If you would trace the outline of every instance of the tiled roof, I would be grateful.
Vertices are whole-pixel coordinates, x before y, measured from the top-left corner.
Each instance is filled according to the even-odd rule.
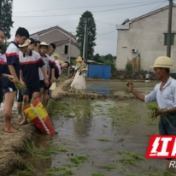
[[[30,35],[36,35],[36,34],[40,35],[53,30],[57,29],[63,32],[67,35],[69,36],[71,34],[69,32],[62,28],[58,26],[53,26],[55,27],[48,28],[37,32]],[[75,40],[75,37],[72,33],[71,35]]]
[[[57,45],[55,46],[59,46],[64,44],[69,43],[69,39],[65,39],[67,40],[61,40],[53,42],[54,43]],[[71,44],[73,44],[78,47],[79,47],[78,43],[77,43],[72,40],[71,39]]]

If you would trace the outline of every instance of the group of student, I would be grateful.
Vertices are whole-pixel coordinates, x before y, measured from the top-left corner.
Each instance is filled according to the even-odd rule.
[[[61,73],[61,68],[69,68],[69,62],[64,62],[60,63],[59,61],[55,61],[53,54],[56,48],[55,43],[48,44],[44,42],[37,41],[29,37],[29,33],[27,29],[19,27],[16,32],[14,41],[10,43],[5,53],[2,53],[1,48],[4,42],[5,36],[4,31],[0,29],[0,73],[1,77],[0,86],[0,103],[2,103],[4,95],[4,107],[3,111],[4,121],[4,131],[11,133],[15,133],[17,130],[13,128],[11,123],[12,115],[12,110],[16,97],[18,103],[17,108],[19,116],[23,118],[21,124],[26,124],[27,120],[22,112],[23,103],[25,105],[29,103],[30,100],[34,100],[39,97],[41,101],[45,106],[47,104],[49,97],[49,89],[53,82],[54,83]],[[25,85],[27,89],[20,91],[17,90],[15,84],[18,82]]]

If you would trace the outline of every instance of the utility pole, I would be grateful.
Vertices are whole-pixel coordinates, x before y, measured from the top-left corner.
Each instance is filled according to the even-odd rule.
[[[83,59],[85,59],[86,53],[86,44],[87,40],[86,42],[87,34],[87,19],[85,23],[84,33],[84,37],[83,50]]]
[[[167,56],[170,57],[171,55],[171,41],[172,27],[172,12],[173,4],[173,0],[169,0],[169,8],[168,23],[168,27],[167,42]]]
[[[71,65],[70,61],[71,63],[71,33],[70,31],[69,40],[69,47],[68,60],[69,64]],[[70,68],[68,66],[68,77],[70,74]]]

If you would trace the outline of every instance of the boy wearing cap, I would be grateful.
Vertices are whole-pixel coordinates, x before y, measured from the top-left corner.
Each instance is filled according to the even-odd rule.
[[[19,27],[16,32],[14,41],[10,43],[5,54],[7,59],[7,67],[6,72],[7,74],[11,74],[14,78],[14,81],[15,83],[19,81],[19,50],[18,45],[23,45],[27,38],[29,38],[29,33],[25,28]],[[3,81],[3,89],[5,94],[4,111],[4,130],[7,132],[11,133],[15,133],[16,131],[11,125],[12,109],[14,102],[16,94],[16,89],[14,84],[7,79],[6,79],[4,80]]]
[[[18,118],[19,118],[23,117],[22,108],[23,96],[21,91],[17,91],[17,104]],[[28,47],[29,50],[34,51],[34,50],[36,46],[36,41],[34,39],[30,38],[29,38],[31,42],[30,43]]]
[[[22,92],[24,105],[25,103],[26,105],[29,101],[29,99],[35,100],[35,99],[40,97],[40,84],[39,80],[38,69],[41,69],[41,71],[44,76],[44,81],[47,86],[48,84],[48,80],[44,65],[44,63],[42,60],[41,56],[36,52],[29,49],[29,46],[31,41],[28,39],[23,45],[19,45],[21,51],[19,56],[20,62],[20,81],[24,84],[25,84],[27,88],[26,90]],[[21,124],[25,124],[27,121],[28,120],[24,117],[22,122],[21,123]]]
[[[49,59],[47,55],[46,55],[48,51],[50,48],[50,46],[45,42],[41,42],[39,48],[39,53],[45,65],[44,64],[46,72],[49,79],[50,72],[49,63]],[[40,98],[42,103],[46,103],[44,102],[43,101],[44,90],[48,90],[47,89],[49,85],[46,85],[44,81],[44,76],[40,69],[39,70],[40,86]]]

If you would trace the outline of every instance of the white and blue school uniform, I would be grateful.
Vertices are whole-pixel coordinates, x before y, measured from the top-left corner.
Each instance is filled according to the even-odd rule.
[[[60,62],[56,60],[55,63],[55,77],[57,80],[62,72],[61,67],[61,66]]]
[[[46,73],[48,73],[49,65],[49,57],[46,55],[42,56],[40,55],[42,59],[42,60],[44,63],[44,65]],[[46,88],[46,86],[44,82],[44,76],[41,70],[42,69],[38,69],[39,76],[40,82],[40,88]]]
[[[145,96],[145,101],[146,103],[154,101],[157,101],[158,107],[161,109],[170,109],[174,107],[176,107],[176,80],[171,77],[170,76],[167,82],[162,89],[160,91],[161,83],[157,84],[154,88],[152,92]],[[162,115],[160,116],[159,129],[159,133],[162,135],[176,135],[176,113],[171,113],[173,114]]]
[[[6,57],[5,54],[1,53],[0,54],[0,75],[4,73],[6,69],[7,65],[6,61]],[[3,99],[3,84],[2,83],[3,77],[0,77],[0,103],[2,103]]]
[[[9,65],[13,65],[17,76],[19,79],[19,66],[20,68],[19,61],[19,49],[18,45],[14,42],[11,42],[7,49],[5,54],[6,58],[7,68],[6,66],[5,72],[6,74],[10,74],[10,72],[8,68]],[[16,87],[15,87],[14,83],[12,83],[9,79],[5,78],[3,78],[3,87],[4,93],[16,91]]]
[[[27,90],[22,93],[23,95],[27,95],[31,96],[34,92],[40,92],[40,82],[39,78],[38,69],[39,69],[44,66],[44,62],[43,62],[41,57],[38,53],[34,51],[30,51],[29,55],[25,55],[25,53],[20,52],[19,56],[20,60],[20,70],[22,71],[23,79],[23,80],[27,87]]]

